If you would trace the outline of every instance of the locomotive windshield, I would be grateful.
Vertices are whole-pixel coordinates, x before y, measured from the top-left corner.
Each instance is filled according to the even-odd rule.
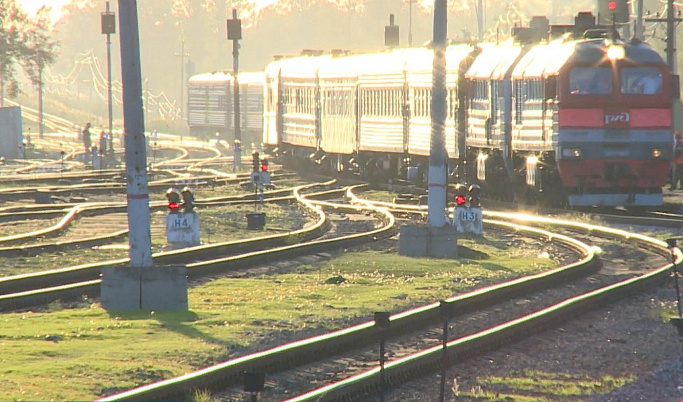
[[[575,67],[569,72],[570,88],[571,94],[576,95],[604,95],[612,93],[612,72],[610,67]]]
[[[624,67],[620,69],[621,81],[621,92],[624,94],[638,94],[649,95],[660,94],[662,90],[662,75],[660,70],[654,67]]]

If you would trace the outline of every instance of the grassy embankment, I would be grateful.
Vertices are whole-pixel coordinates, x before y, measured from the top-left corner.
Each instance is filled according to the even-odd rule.
[[[311,333],[338,328],[353,322],[371,319],[372,313],[379,310],[399,311],[409,307],[437,300],[487,283],[543,270],[555,265],[550,259],[537,257],[541,251],[517,241],[462,238],[460,244],[474,248],[487,258],[478,260],[461,259],[452,261],[401,257],[392,251],[339,252],[327,260],[292,266],[293,270],[286,274],[216,279],[191,288],[188,292],[190,311],[178,313],[164,312],[106,312],[95,301],[85,300],[76,307],[54,303],[44,311],[0,314],[5,324],[0,329],[0,344],[3,350],[0,360],[0,400],[86,400],[188,372],[238,355],[246,348],[288,341],[300,331]]]

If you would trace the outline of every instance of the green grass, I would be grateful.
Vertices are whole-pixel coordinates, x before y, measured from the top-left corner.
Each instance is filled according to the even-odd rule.
[[[468,390],[460,390],[457,384],[453,386],[452,390],[455,396],[464,400],[473,401],[508,401],[531,402],[556,401],[560,400],[571,401],[583,400],[589,396],[604,393],[634,380],[631,376],[616,378],[608,375],[597,378],[590,378],[585,376],[562,373],[551,373],[532,370],[525,370],[520,373],[513,373],[509,376],[503,377],[490,376],[477,379],[477,385]]]
[[[2,314],[0,330],[0,400],[89,400],[161,379],[179,375],[239,355],[246,348],[286,342],[302,330],[318,333],[368,319],[378,309],[398,311],[460,293],[486,282],[497,281],[554,266],[552,261],[536,257],[537,250],[511,243],[480,239],[486,260],[452,260],[416,259],[399,256],[392,252],[339,252],[331,259],[296,267],[287,274],[240,278],[220,278],[190,289],[188,293],[190,312],[106,312],[91,300],[84,300],[75,307],[52,303],[43,311]],[[520,258],[511,265],[508,255],[514,250]],[[462,239],[463,244],[474,247],[475,240]]]

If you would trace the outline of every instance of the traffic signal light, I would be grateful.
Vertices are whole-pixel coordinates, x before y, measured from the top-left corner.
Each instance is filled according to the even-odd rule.
[[[613,22],[618,23],[627,23],[630,19],[630,0],[598,0],[598,8],[599,24],[608,25],[612,24]]]
[[[258,172],[260,168],[260,160],[259,153],[255,151],[252,154],[252,160],[253,170],[254,172]]]
[[[166,195],[168,202],[168,208],[171,213],[178,213],[180,205],[181,200],[181,196],[179,192],[174,188],[169,188],[166,193]]]
[[[464,206],[466,202],[467,188],[464,184],[456,184],[455,189],[456,194],[455,199],[456,206]]]
[[[241,26],[241,20],[236,18],[236,13],[233,13],[233,19],[227,19],[227,40],[238,40],[242,39]]]
[[[394,25],[394,15],[390,13],[390,25],[386,26],[384,30],[385,38],[385,46],[390,47],[395,47],[399,46],[399,26]]]
[[[469,188],[469,207],[480,207],[481,190],[480,186],[476,184],[472,184]]]
[[[193,191],[188,187],[184,187],[181,193],[183,201],[183,208],[184,212],[188,213],[190,212],[194,212],[195,204],[194,196]]]
[[[263,172],[267,172],[268,170],[268,161],[267,159],[263,159],[261,162],[261,171]]]
[[[116,34],[116,18],[114,13],[108,11],[101,14],[101,34]]]

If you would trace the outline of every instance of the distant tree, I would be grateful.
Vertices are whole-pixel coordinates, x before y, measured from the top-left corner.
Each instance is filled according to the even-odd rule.
[[[15,75],[15,71],[14,67],[19,60],[26,44],[25,28],[28,21],[28,17],[14,0],[0,0],[0,106],[4,106],[4,100],[6,92],[9,97],[15,97],[18,93],[18,83]]]
[[[45,67],[55,62],[59,42],[55,41],[51,39],[51,28],[48,8],[42,7],[37,13],[35,18],[29,20],[29,24],[25,32],[26,38],[25,44],[20,48],[21,52],[20,58],[25,71],[29,76],[33,84],[38,87],[39,134],[42,139],[43,135],[43,84],[44,86],[43,73]]]

